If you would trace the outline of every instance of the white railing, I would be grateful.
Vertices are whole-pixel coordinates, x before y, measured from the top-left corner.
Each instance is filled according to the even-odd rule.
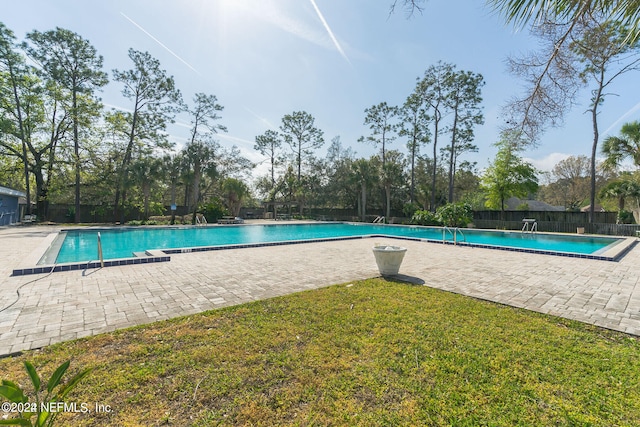
[[[460,228],[456,227],[452,228],[444,225],[443,230],[443,236],[442,238],[443,242],[448,240],[447,239],[447,233],[448,233],[452,236],[452,240],[455,246],[456,243],[457,245],[458,239],[458,234],[462,237],[462,241],[466,243],[466,238],[464,234]]]
[[[532,233],[537,232],[537,220],[533,218],[525,218],[521,221],[523,222],[523,226],[521,231],[524,233],[528,232]]]

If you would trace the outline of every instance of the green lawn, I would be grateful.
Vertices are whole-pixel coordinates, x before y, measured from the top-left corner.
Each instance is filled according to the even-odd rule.
[[[73,392],[70,401],[111,405],[112,413],[63,415],[61,425],[268,425],[360,425],[364,426],[417,425],[545,425],[640,425],[640,344],[636,338],[574,322],[405,283],[370,279],[152,324],[54,346],[14,358],[0,360],[1,378],[28,382],[21,362],[31,359],[45,378],[62,362],[72,358],[71,373],[92,365],[95,369]]]

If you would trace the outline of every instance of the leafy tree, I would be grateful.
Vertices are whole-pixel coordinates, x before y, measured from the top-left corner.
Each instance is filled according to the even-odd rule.
[[[186,109],[191,117],[191,137],[187,145],[187,156],[193,168],[193,194],[194,200],[193,209],[192,222],[195,223],[197,211],[201,197],[200,188],[202,172],[206,170],[215,171],[215,155],[214,150],[216,145],[211,139],[211,135],[216,133],[220,130],[226,132],[226,127],[215,122],[221,118],[218,113],[225,108],[217,103],[217,99],[215,95],[207,95],[203,93],[197,93],[194,98],[194,105],[193,109]]]
[[[24,185],[26,190],[27,206],[27,213],[31,214],[31,198],[28,161],[27,154],[27,147],[30,143],[30,133],[28,129],[29,125],[22,105],[24,92],[28,93],[33,86],[33,81],[29,81],[28,70],[23,56],[18,52],[14,33],[0,22],[0,74],[2,108],[3,112],[2,123],[2,132],[15,135],[20,140],[20,148],[16,149],[2,141],[3,148],[10,151],[14,155],[22,159],[24,175]],[[14,118],[17,122],[17,128],[6,116]]]
[[[303,160],[311,155],[313,149],[320,148],[324,143],[323,132],[315,126],[315,120],[313,116],[304,111],[298,111],[283,116],[280,128],[285,141],[291,148],[295,155],[295,162],[297,169],[297,180],[300,181],[301,177],[301,169]]]
[[[206,139],[199,139],[188,143],[183,149],[182,154],[184,161],[184,171],[186,175],[185,183],[187,187],[185,191],[187,191],[191,183],[191,198],[185,196],[185,201],[191,212],[192,210],[192,223],[195,224],[197,211],[201,200],[203,177],[214,178],[218,175],[216,160],[216,150],[219,149],[219,144],[208,136]]]
[[[607,137],[604,141],[602,151],[606,156],[605,165],[613,169],[617,168],[625,159],[630,158],[636,167],[640,169],[640,121],[636,121],[622,125],[620,136],[613,136]]]
[[[429,142],[429,118],[423,105],[421,99],[416,93],[412,93],[405,102],[399,112],[400,117],[399,132],[399,136],[405,136],[408,138],[407,147],[409,151],[410,161],[410,203],[413,203],[415,199],[415,169],[417,157],[419,153],[420,146]]]
[[[380,166],[380,174],[381,180],[385,193],[385,199],[386,205],[385,216],[388,220],[391,216],[392,194],[392,189],[402,187],[405,181],[404,173],[405,163],[402,153],[396,150],[390,150],[387,154],[387,162],[383,165]]]
[[[439,163],[435,165],[432,159],[426,156],[419,156],[416,166],[416,200],[424,209],[428,209],[434,214],[436,209],[432,206],[446,204],[447,184],[447,173]],[[434,167],[435,167],[436,183],[435,188],[432,181],[434,173]]]
[[[458,157],[462,152],[478,150],[476,146],[470,143],[474,138],[473,129],[474,125],[484,124],[484,120],[480,103],[482,102],[481,89],[484,84],[482,75],[467,71],[458,71],[451,74],[448,83],[446,102],[448,109],[453,113],[453,122],[451,126],[451,142],[449,146],[449,175],[448,202],[452,203],[454,199],[454,181]]]
[[[377,176],[377,168],[373,165],[371,161],[363,158],[361,158],[352,162],[352,179],[359,187],[358,210],[360,213],[362,222],[366,222],[367,198],[367,194],[368,188],[376,182]]]
[[[607,95],[606,89],[621,75],[640,68],[640,51],[638,42],[626,43],[630,33],[629,28],[617,22],[607,21],[597,14],[586,14],[579,20],[564,24],[553,21],[546,21],[536,27],[544,41],[546,51],[541,55],[550,59],[545,62],[537,55],[511,66],[517,73],[528,78],[530,85],[524,98],[515,100],[507,106],[514,113],[509,120],[510,128],[527,135],[530,142],[534,141],[542,131],[546,124],[557,125],[562,122],[562,115],[572,107],[575,96],[580,85],[592,83],[590,111],[593,133],[593,139],[591,147],[591,156],[590,221],[593,220],[595,206],[596,184],[596,158],[599,139],[598,119],[599,111]]]
[[[593,137],[591,155],[590,223],[594,217],[596,189],[596,165],[597,147],[599,140],[598,117],[599,109],[608,94],[605,91],[617,77],[628,72],[640,70],[640,40],[632,44],[623,43],[629,36],[629,29],[613,22],[602,22],[595,19],[591,19],[585,22],[581,37],[572,41],[570,46],[577,56],[579,61],[583,66],[580,76],[584,82],[593,81],[591,104],[588,110],[591,114]]]
[[[359,142],[370,142],[381,147],[381,168],[380,173],[385,176],[382,181],[386,198],[387,212],[387,217],[389,216],[391,201],[390,199],[391,195],[392,172],[386,169],[387,164],[386,146],[396,138],[391,134],[396,130],[396,126],[393,122],[394,117],[398,115],[399,111],[397,107],[393,106],[389,106],[385,101],[364,110],[366,115],[364,124],[369,126],[371,131],[371,135],[365,138],[363,137],[359,138]]]
[[[437,165],[438,143],[438,139],[442,131],[443,126],[442,121],[447,109],[447,93],[450,79],[454,71],[454,66],[446,63],[438,62],[436,66],[431,66],[426,70],[422,79],[419,79],[414,92],[420,97],[430,117],[434,127],[432,134],[433,138],[433,163],[431,188],[431,201],[430,208],[434,213],[436,208],[436,188],[438,164]]]
[[[108,81],[106,72],[102,71],[103,59],[89,41],[69,30],[58,28],[43,33],[34,31],[26,35],[32,44],[26,48],[28,53],[40,66],[44,76],[54,85],[58,86],[65,94],[62,102],[69,102],[68,109],[72,125],[74,150],[73,155],[73,160],[75,175],[75,222],[80,222],[80,181],[82,165],[80,153],[80,136],[81,128],[88,128],[93,120],[98,116],[102,107],[98,100],[94,95],[95,91],[106,85]]]
[[[167,155],[163,157],[161,166],[162,174],[169,178],[170,186],[170,194],[171,206],[176,205],[176,191],[181,175],[181,170],[184,160],[181,154],[177,154],[175,155]],[[175,224],[175,210],[171,210],[171,225]]]
[[[115,218],[121,220],[120,199],[124,209],[126,197],[126,191],[124,186],[127,181],[128,170],[137,144],[143,146],[157,146],[163,148],[170,148],[165,131],[167,122],[172,121],[175,115],[182,107],[182,98],[180,92],[175,86],[174,78],[166,75],[166,71],[160,68],[160,63],[148,53],[129,49],[129,57],[133,63],[133,68],[125,71],[114,70],[114,79],[124,85],[122,93],[125,97],[133,102],[132,112],[121,113],[130,127],[126,131],[126,145],[120,168],[119,178],[115,198]]]
[[[381,103],[365,109],[366,114],[364,124],[369,126],[372,134],[367,137],[361,137],[358,142],[369,142],[381,146],[381,160],[384,167],[386,161],[386,145],[392,142],[396,138],[391,134],[395,131],[395,126],[393,122],[393,118],[398,115],[399,111],[397,107],[393,106],[389,106],[385,101]]]
[[[300,182],[297,178],[292,165],[288,165],[285,173],[276,180],[276,184],[272,191],[272,193],[269,198],[275,200],[283,202],[288,208],[288,213],[291,214],[291,205],[294,203],[297,190]],[[273,213],[277,215],[277,212]]]
[[[504,214],[505,208],[505,201],[511,197],[518,197],[522,198],[536,191],[538,187],[536,172],[532,165],[522,160],[517,154],[519,150],[519,135],[514,135],[507,132],[503,132],[502,139],[496,145],[499,149],[494,160],[486,170],[482,178],[482,185],[487,194],[486,206],[491,209],[500,209]]]
[[[257,136],[256,135],[254,149],[261,153],[261,154],[269,157],[270,163],[270,173],[272,186],[275,185],[275,169],[278,159],[278,151],[282,145],[282,141],[279,134],[275,131],[271,130],[267,130],[264,134]]]
[[[551,174],[555,178],[555,182],[549,184],[545,190],[545,197],[550,203],[563,205],[565,209],[574,210],[579,209],[582,205],[584,201],[588,199],[590,188],[590,160],[585,156],[571,156],[555,164]]]
[[[248,178],[256,165],[242,155],[238,147],[234,145],[230,148],[226,148],[216,145],[217,152],[216,155],[216,165],[218,176],[222,178],[231,177],[242,179]]]
[[[455,171],[455,189],[456,201],[462,201],[475,207],[484,203],[477,203],[477,201],[482,195],[480,188],[480,179],[477,172],[477,166],[476,162],[462,161]]]
[[[522,134],[523,144],[536,145],[547,127],[558,127],[563,124],[565,115],[574,106],[576,97],[582,85],[576,63],[576,57],[569,47],[567,39],[570,35],[564,26],[553,21],[542,21],[532,29],[532,34],[540,40],[540,49],[517,57],[512,56],[507,59],[507,64],[511,73],[525,81],[525,89],[522,94],[511,98],[503,109],[507,122],[506,128]]]
[[[53,177],[64,169],[64,165],[58,157],[56,149],[64,139],[69,129],[68,111],[60,107],[60,91],[54,83],[44,84],[31,67],[26,66],[23,55],[19,52],[11,31],[0,25],[0,111],[2,115],[0,122],[0,131],[6,136],[0,140],[0,153],[19,159],[22,166],[23,176],[21,188],[24,184],[28,200],[27,213],[31,213],[31,180],[35,180],[36,198],[38,215],[43,219],[47,218],[48,212],[49,190]]]
[[[318,197],[321,205],[330,207],[343,206],[355,206],[357,203],[355,195],[360,187],[351,180],[352,166],[354,159],[354,154],[351,148],[345,148],[342,143],[338,135],[331,140],[331,144],[328,148],[326,157],[321,161],[316,162],[316,168],[310,174],[320,179],[320,187]]]

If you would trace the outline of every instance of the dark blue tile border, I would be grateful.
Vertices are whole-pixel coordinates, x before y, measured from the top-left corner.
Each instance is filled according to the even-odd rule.
[[[97,261],[87,262],[38,267],[34,268],[13,269],[12,276],[18,276],[58,272],[69,271],[75,271],[100,268],[100,262]],[[169,262],[171,257],[167,256],[151,256],[149,257],[112,260],[104,261],[104,267],[109,267],[148,263]]]

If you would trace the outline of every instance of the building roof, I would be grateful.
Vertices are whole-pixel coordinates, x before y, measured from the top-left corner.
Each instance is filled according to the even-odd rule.
[[[26,193],[6,187],[0,186],[0,195],[12,196],[17,197],[26,197]]]
[[[526,210],[535,211],[565,211],[564,207],[560,206],[554,206],[541,201],[520,199],[515,197],[512,197],[505,202],[507,206],[506,210],[518,210],[519,206],[526,204],[529,208]]]

